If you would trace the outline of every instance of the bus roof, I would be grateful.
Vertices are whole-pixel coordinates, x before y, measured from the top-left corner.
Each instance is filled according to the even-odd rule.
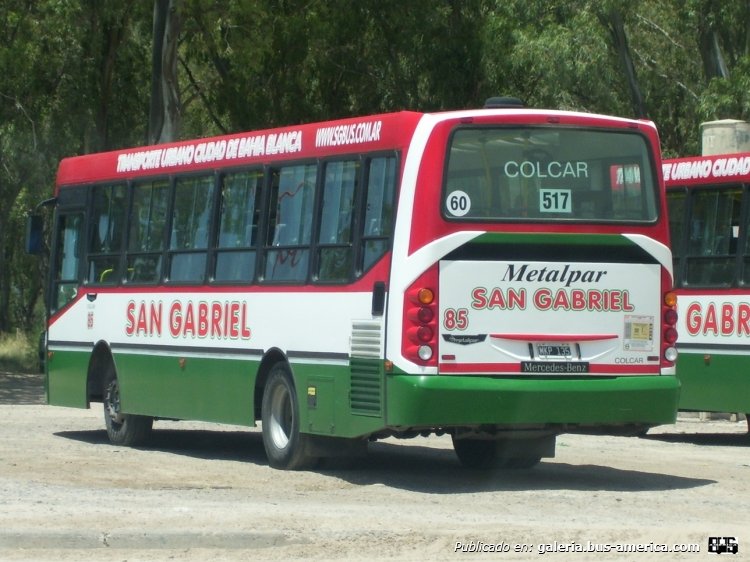
[[[270,160],[278,161],[328,157],[360,150],[370,152],[408,148],[420,120],[428,114],[439,120],[453,119],[458,120],[476,119],[503,116],[516,123],[560,123],[595,126],[627,127],[656,130],[652,122],[585,113],[532,109],[488,109],[457,111],[429,114],[407,111],[291,126],[139,147],[66,158],[61,161],[57,175],[56,187],[107,181],[122,181],[139,177],[224,168],[259,165]]]
[[[215,169],[220,167],[245,166],[264,162],[270,157],[280,160],[328,156],[351,151],[353,146],[364,146],[373,151],[391,149],[401,146],[410,138],[422,114],[411,112],[402,112],[327,122],[292,126],[140,147],[67,158],[61,161],[57,176],[57,186],[104,181],[121,180],[144,176]]]
[[[674,187],[695,186],[713,184],[723,184],[743,182],[750,182],[750,153],[734,153],[728,154],[705,156],[696,156],[663,160],[662,168],[666,188]]]

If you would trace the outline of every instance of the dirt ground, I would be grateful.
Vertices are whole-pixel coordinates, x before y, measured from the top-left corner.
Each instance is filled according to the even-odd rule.
[[[676,425],[655,428],[644,438],[579,435],[559,436],[556,456],[529,471],[470,471],[459,466],[447,437],[392,440],[372,444],[369,456],[351,466],[331,466],[312,472],[280,472],[268,467],[259,430],[188,422],[157,422],[153,441],[147,448],[131,449],[108,445],[100,405],[88,411],[42,405],[42,376],[0,373],[0,561],[211,561],[308,559],[315,560],[537,560],[547,558],[566,560],[718,560],[708,549],[708,537],[736,537],[740,553],[721,560],[750,560],[750,442],[745,421],[706,421],[682,416]],[[696,544],[700,552],[673,552]],[[601,550],[586,555],[574,549]]]

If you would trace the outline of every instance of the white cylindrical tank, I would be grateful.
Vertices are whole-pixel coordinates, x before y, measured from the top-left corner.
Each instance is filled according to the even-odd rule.
[[[750,123],[738,120],[729,119],[706,122],[700,125],[702,140],[702,155],[705,156],[743,152],[750,152]]]

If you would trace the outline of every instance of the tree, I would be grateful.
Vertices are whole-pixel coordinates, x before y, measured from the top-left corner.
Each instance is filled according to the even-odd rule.
[[[609,47],[610,38],[597,16],[599,12],[598,4],[573,0],[551,3],[543,0],[502,2],[498,0],[491,11],[483,31],[484,42],[483,59],[485,79],[492,87],[488,94],[502,93],[521,97],[529,106],[580,110],[621,115],[632,115],[629,93],[617,59]]]
[[[703,90],[700,105],[701,116],[703,120],[722,118],[750,119],[750,35],[747,22],[750,21],[750,4],[746,2],[719,2],[715,0],[692,0],[687,3],[687,8],[697,41],[707,86]]]
[[[618,55],[627,83],[630,94],[634,116],[638,118],[647,118],[648,114],[645,102],[637,76],[626,34],[621,10],[613,5],[597,14],[599,20],[607,31],[610,38],[612,48]]]
[[[26,185],[31,186],[34,193],[38,193],[46,168],[42,135],[44,130],[40,118],[46,109],[46,105],[39,95],[39,89],[49,86],[50,73],[40,66],[40,61],[44,59],[43,47],[32,38],[41,33],[39,22],[41,12],[34,2],[5,2],[0,10],[0,72],[4,78],[0,90],[0,202],[0,310],[0,333],[9,331],[13,327],[12,310],[19,293],[27,289],[38,293],[39,283],[28,287],[15,284],[16,255],[20,247],[17,221],[13,220],[18,206],[18,201]]]
[[[23,255],[24,213],[42,200],[51,196],[56,167],[61,157],[140,142],[145,138],[145,122],[142,102],[144,98],[138,87],[143,66],[138,63],[141,41],[138,28],[144,13],[133,0],[117,3],[103,3],[96,0],[83,0],[79,3],[20,0],[9,0],[0,4],[0,69],[3,79],[0,89],[0,333],[15,328],[29,329],[39,318],[34,316],[43,280],[38,259]]]
[[[153,144],[175,140],[179,134],[181,111],[177,70],[177,54],[179,34],[179,25],[178,2],[174,0],[154,0],[153,29],[151,107],[149,119],[149,143]]]
[[[155,142],[400,109],[433,110],[480,106],[486,97],[505,94],[520,97],[530,106],[578,110],[653,119],[659,128],[664,153],[671,156],[697,153],[700,121],[729,117],[750,119],[750,2],[710,0],[465,0],[325,0],[171,0],[103,2],[96,0],[6,0],[0,4],[0,232],[0,331],[30,326],[39,291],[38,263],[20,254],[24,211],[51,194],[57,163],[65,156]]]
[[[430,110],[474,106],[481,101],[481,38],[477,32],[486,13],[487,1],[425,0],[377,0],[313,2],[309,0],[267,0],[251,3],[229,2],[219,5],[208,0],[186,0],[184,14],[185,47],[181,55],[192,88],[214,127],[221,131],[261,128],[299,122],[402,109]]]

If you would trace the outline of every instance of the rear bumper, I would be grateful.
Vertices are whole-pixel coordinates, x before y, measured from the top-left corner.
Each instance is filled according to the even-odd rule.
[[[393,375],[386,378],[387,405],[386,424],[392,428],[421,427],[455,427],[486,424],[514,426],[555,424],[581,426],[658,425],[675,422],[679,395],[679,380],[673,376],[631,376],[604,378],[546,378],[540,377],[506,378],[468,375],[454,376],[436,375],[430,376]]]

